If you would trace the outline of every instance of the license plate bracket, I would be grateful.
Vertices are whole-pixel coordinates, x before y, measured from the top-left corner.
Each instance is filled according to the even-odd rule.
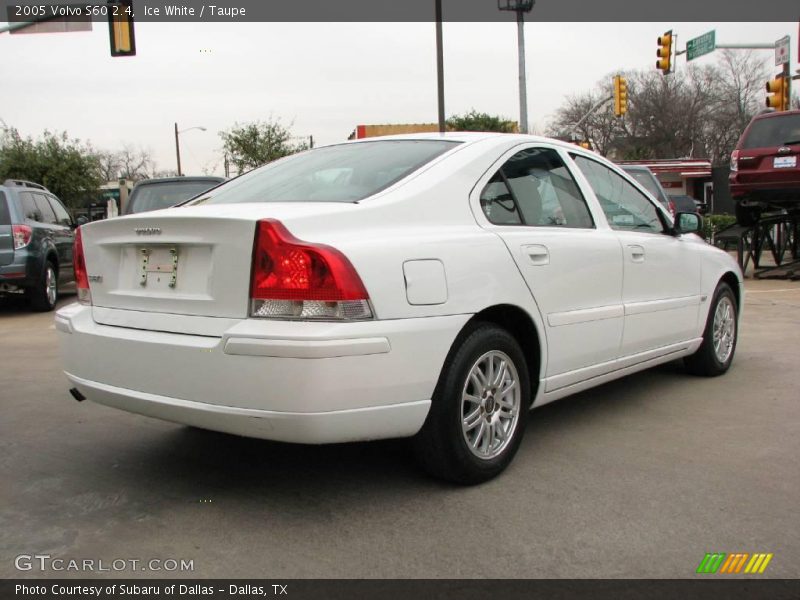
[[[178,249],[174,247],[144,247],[138,249],[139,277],[139,284],[144,287],[148,285],[148,276],[155,273],[157,282],[162,282],[161,275],[165,276],[168,287],[175,288],[177,283],[178,262],[179,256]]]

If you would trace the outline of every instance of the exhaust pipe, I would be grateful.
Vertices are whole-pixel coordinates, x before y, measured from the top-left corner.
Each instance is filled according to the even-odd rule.
[[[72,396],[79,402],[85,401],[86,397],[76,388],[71,388],[69,391]]]

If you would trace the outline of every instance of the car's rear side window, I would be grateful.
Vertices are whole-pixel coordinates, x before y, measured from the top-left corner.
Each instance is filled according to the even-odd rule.
[[[743,141],[742,148],[748,149],[780,146],[790,144],[800,144],[800,114],[793,114],[755,119],[750,125]]]
[[[435,140],[384,140],[323,147],[279,160],[225,183],[190,204],[248,203],[261,202],[356,202],[373,195],[412,173],[442,154],[456,147],[460,142]]]
[[[0,226],[6,226],[11,224],[10,211],[7,203],[6,196],[4,192],[0,191]]]
[[[41,220],[41,215],[37,207],[32,194],[29,192],[18,192],[22,213],[24,219],[37,222]]]
[[[481,192],[481,207],[490,222],[500,225],[519,225],[578,228],[592,228],[594,224],[586,203],[577,185],[556,151],[548,148],[527,148],[510,157]]]

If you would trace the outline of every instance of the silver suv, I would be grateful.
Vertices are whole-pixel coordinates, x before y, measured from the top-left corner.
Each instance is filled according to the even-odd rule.
[[[42,185],[25,181],[8,179],[0,185],[0,296],[11,295],[24,295],[29,301],[32,308],[39,311],[54,310],[61,286],[74,281],[73,266],[73,247],[75,223],[69,213],[58,199]]]

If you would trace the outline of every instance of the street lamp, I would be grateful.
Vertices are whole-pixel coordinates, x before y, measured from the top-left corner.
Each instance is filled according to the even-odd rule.
[[[438,116],[438,125],[440,133],[444,133],[446,128],[445,117],[443,57],[442,24],[442,0],[435,0],[436,39],[437,77]]]
[[[520,129],[521,133],[528,133],[527,98],[525,64],[524,19],[524,13],[531,11],[536,0],[498,0],[498,9],[505,11],[512,11],[516,12],[517,19],[518,41],[519,81],[520,111]]]
[[[202,126],[196,126],[187,128],[179,131],[177,122],[174,126],[175,143],[176,147],[177,167],[177,172],[178,176],[182,176],[181,167],[180,149],[179,142],[179,134],[190,130],[197,129],[202,131],[206,131],[206,128]]]

